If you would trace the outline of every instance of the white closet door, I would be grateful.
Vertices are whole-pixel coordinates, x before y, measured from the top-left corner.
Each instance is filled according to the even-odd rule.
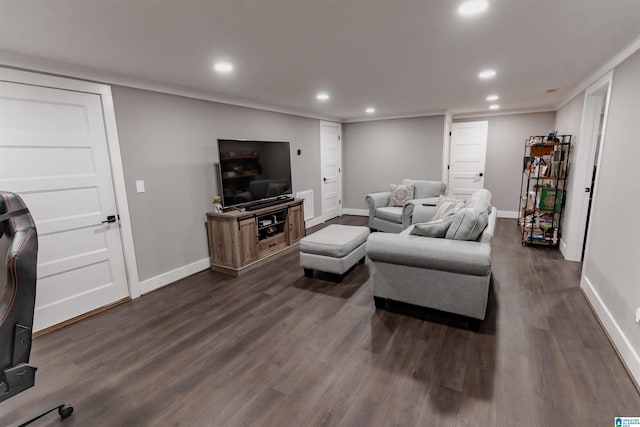
[[[37,287],[34,331],[43,329],[112,303],[129,296],[118,222],[104,223],[109,215],[117,215],[101,102],[99,95],[20,84],[0,82],[0,190],[16,192],[24,199],[36,222],[39,239]]]
[[[322,191],[323,221],[325,221],[342,215],[341,202],[341,191],[342,187],[341,176],[341,125],[337,123],[321,121],[321,151]]]
[[[449,194],[461,199],[466,199],[477,190],[484,187],[484,174],[488,128],[488,121],[479,121],[477,122],[469,122],[453,123],[452,127],[449,184]]]

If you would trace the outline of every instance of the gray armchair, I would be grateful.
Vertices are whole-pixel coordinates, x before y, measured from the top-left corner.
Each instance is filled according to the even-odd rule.
[[[413,211],[416,206],[423,206],[423,209],[435,209],[439,196],[444,195],[447,185],[440,181],[432,181],[404,179],[402,184],[413,184],[415,189],[414,198],[403,207],[389,207],[390,192],[378,192],[368,194],[365,199],[367,201],[369,209],[369,226],[372,230],[376,230],[385,232],[398,233],[411,225]]]

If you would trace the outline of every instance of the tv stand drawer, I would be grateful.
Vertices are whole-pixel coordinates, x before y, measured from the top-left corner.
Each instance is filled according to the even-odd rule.
[[[261,258],[271,253],[287,246],[287,240],[285,231],[260,241],[257,245],[258,254],[258,258]]]

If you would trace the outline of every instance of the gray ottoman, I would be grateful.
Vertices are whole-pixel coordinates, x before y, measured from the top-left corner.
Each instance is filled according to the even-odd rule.
[[[301,239],[300,244],[300,264],[304,268],[305,276],[312,277],[314,270],[336,274],[340,276],[338,281],[342,280],[344,274],[358,262],[363,263],[366,255],[365,247],[366,241],[370,233],[369,228],[364,226],[352,226],[332,224]]]

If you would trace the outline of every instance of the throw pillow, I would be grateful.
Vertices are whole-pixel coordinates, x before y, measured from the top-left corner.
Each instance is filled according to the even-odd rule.
[[[402,185],[390,184],[390,207],[402,207],[410,200],[414,198],[414,189],[413,185]]]
[[[432,220],[436,220],[442,218],[452,215],[465,204],[465,201],[456,199],[453,197],[447,197],[441,196],[436,206]]]
[[[472,207],[461,208],[453,217],[453,220],[445,236],[448,239],[459,240],[476,241],[480,236],[488,224],[488,214],[486,210]]]
[[[490,214],[491,210],[491,192],[486,189],[481,189],[476,191],[470,196],[467,206],[471,206],[476,207],[480,209],[486,209]]]
[[[411,230],[410,234],[415,235],[426,237],[442,238],[446,236],[447,231],[452,223],[454,218],[453,216],[449,216],[449,217],[431,221],[426,223],[421,223],[415,224],[414,228]]]

